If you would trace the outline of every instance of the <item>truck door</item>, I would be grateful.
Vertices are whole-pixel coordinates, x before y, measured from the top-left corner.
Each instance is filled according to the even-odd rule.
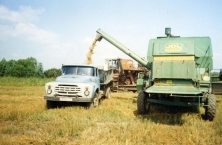
[[[98,85],[100,89],[100,82],[99,73],[97,68],[95,68],[95,81]]]

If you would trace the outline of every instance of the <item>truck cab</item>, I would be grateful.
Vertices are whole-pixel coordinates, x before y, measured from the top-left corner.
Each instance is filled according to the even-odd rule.
[[[56,107],[59,102],[85,102],[90,106],[98,106],[99,101],[100,97],[99,95],[100,87],[100,80],[98,68],[94,66],[88,65],[63,65],[62,68],[62,75],[58,77],[57,77],[55,81],[46,83],[45,86],[45,94],[44,98],[46,101],[46,107],[48,108],[52,108]]]

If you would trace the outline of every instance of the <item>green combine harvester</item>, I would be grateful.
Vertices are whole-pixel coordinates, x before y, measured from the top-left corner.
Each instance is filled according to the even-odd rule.
[[[144,114],[148,113],[150,108],[150,104],[153,103],[168,105],[179,106],[196,106],[205,108],[205,119],[212,121],[216,114],[216,99],[214,94],[212,94],[211,71],[213,67],[211,38],[207,37],[189,37],[171,36],[171,28],[166,28],[165,31],[166,37],[157,37],[157,39],[151,39],[149,43],[147,55],[147,61],[143,58],[136,54],[106,33],[100,29],[97,32],[96,40],[99,41],[103,38],[115,46],[129,56],[142,65],[147,68],[147,71],[138,75],[137,84],[137,92],[139,92],[137,102],[138,114]]]

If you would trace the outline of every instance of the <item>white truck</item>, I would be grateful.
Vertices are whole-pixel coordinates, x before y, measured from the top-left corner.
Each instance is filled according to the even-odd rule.
[[[46,101],[46,106],[48,109],[51,108],[56,108],[59,104],[69,102],[85,102],[87,106],[87,107],[91,108],[92,107],[97,107],[99,104],[99,102],[102,97],[109,98],[110,98],[110,87],[112,84],[112,80],[113,70],[108,70],[107,67],[97,67],[90,65],[63,65],[62,68],[62,75],[56,78],[57,79],[53,82],[49,82],[45,84],[45,94],[44,98]]]

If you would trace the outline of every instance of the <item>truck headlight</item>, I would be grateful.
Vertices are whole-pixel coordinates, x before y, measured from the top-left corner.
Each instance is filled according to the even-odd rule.
[[[87,90],[84,92],[85,96],[87,96],[91,93]]]
[[[86,87],[85,90],[84,94],[86,95],[84,96],[87,96],[91,93],[87,90],[90,88]]]
[[[51,94],[52,92],[51,85],[46,86],[48,87],[47,92],[47,94]]]
[[[52,90],[51,89],[47,89],[47,94],[51,94],[52,92]]]

